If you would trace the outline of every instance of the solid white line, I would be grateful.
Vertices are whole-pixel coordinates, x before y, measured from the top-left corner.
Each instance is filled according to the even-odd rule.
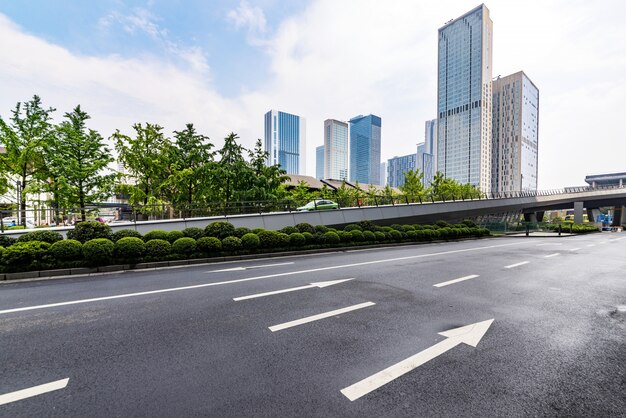
[[[529,263],[529,261],[525,261],[517,263],[511,265],[505,266],[506,269],[510,269],[516,267],[524,265]]]
[[[543,243],[541,244],[537,244],[537,246],[556,245],[557,246],[564,245],[561,243]]]
[[[276,332],[282,330],[318,320],[323,319],[334,316],[344,313],[376,305],[372,302],[366,302],[359,304],[327,312],[315,315],[292,321],[268,327],[272,332]]]
[[[559,253],[552,253],[554,254],[550,254],[543,257],[545,258],[549,258],[553,257],[558,256],[561,254]]]
[[[460,278],[440,283],[433,285],[435,287],[441,287],[456,283],[467,280],[473,279],[481,276],[477,275],[469,275]]]
[[[87,303],[99,301],[139,296],[180,291],[223,285],[232,284],[293,275],[361,266],[393,262],[459,253],[476,251],[495,248],[525,244],[528,242],[523,241],[514,243],[478,247],[425,254],[393,258],[340,265],[288,272],[274,274],[226,281],[209,283],[148,291],[94,298],[41,305],[1,310],[0,315],[10,313],[34,310],[62,306]]]
[[[49,392],[65,388],[68,384],[69,378],[60,380],[40,385],[17,391],[5,394],[0,396],[0,405],[6,404],[21,400]]]
[[[568,250],[571,251],[571,252],[580,250],[582,248],[573,248]]]

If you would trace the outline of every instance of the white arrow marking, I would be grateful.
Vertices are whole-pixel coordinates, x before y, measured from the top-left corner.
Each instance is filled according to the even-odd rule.
[[[509,269],[524,265],[529,263],[529,261],[523,261],[518,263],[506,266],[504,267],[507,269]]]
[[[549,258],[553,257],[558,256],[561,254],[559,253],[552,253],[554,254],[550,254],[543,257],[545,258]]]
[[[350,278],[348,279],[344,279],[332,281],[319,282],[315,282],[308,285],[274,291],[257,294],[246,296],[241,297],[233,298],[234,301],[238,301],[250,299],[263,297],[273,295],[307,289],[314,288],[322,288],[342,283],[347,281],[354,280],[354,278]]]
[[[571,251],[571,252],[580,250],[582,248],[573,248],[568,250]]]
[[[439,333],[439,334],[448,338],[400,362],[356,383],[341,390],[342,395],[343,393],[351,402],[377,389],[401,376],[435,358],[462,343],[475,347],[480,341],[489,328],[494,319],[491,319]]]
[[[481,276],[478,275],[468,275],[470,276],[465,276],[460,278],[444,282],[432,285],[435,287],[441,287],[456,283],[467,280],[473,279]]]
[[[269,329],[274,332],[293,327],[307,323],[349,312],[371,306],[376,305],[372,301],[363,303],[343,308],[296,320],[285,323],[279,324],[274,326],[270,326]]]
[[[241,267],[236,267],[224,269],[215,270],[211,271],[212,273],[221,272],[244,271],[254,269],[271,267],[295,264],[292,262],[286,262],[284,263],[280,263],[264,265],[253,266]]]
[[[69,378],[64,379],[48,383],[17,391],[5,394],[0,396],[0,405],[11,403],[17,401],[49,392],[65,388],[69,382]]]

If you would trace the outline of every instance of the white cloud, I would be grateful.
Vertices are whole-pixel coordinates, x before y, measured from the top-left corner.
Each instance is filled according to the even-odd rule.
[[[45,104],[59,108],[56,118],[79,103],[92,115],[93,126],[108,136],[116,127],[128,132],[133,122],[148,121],[163,124],[169,132],[191,121],[218,144],[230,130],[239,133],[246,147],[263,135],[263,114],[272,107],[307,117],[307,166],[311,175],[315,167],[314,148],[323,142],[323,120],[328,118],[347,119],[358,114],[374,113],[382,117],[382,153],[384,159],[414,152],[416,143],[423,141],[424,121],[436,115],[437,28],[473,7],[462,0],[451,0],[429,6],[413,1],[316,0],[298,15],[285,19],[261,45],[270,58],[270,77],[258,88],[235,97],[225,97],[217,93],[207,72],[208,65],[202,49],[177,46],[180,53],[161,56],[147,55],[135,58],[81,56],[28,34],[0,15],[0,47],[5,52],[0,70],[0,114],[6,117],[17,101],[27,100],[34,93],[41,95]],[[494,76],[524,70],[540,89],[539,180],[541,189],[581,184],[586,174],[625,170],[626,142],[621,140],[622,105],[626,99],[626,36],[621,21],[626,12],[626,4],[608,0],[602,9],[580,1],[513,1],[493,0],[488,4],[494,24]],[[267,33],[264,12],[243,1],[229,18],[236,27]],[[142,30],[176,46],[152,18],[134,23],[136,31]]]
[[[250,34],[256,34],[265,32],[266,28],[266,19],[263,10],[257,6],[252,6],[245,0],[241,0],[237,8],[229,11],[226,16],[229,22],[237,29],[246,28]]]

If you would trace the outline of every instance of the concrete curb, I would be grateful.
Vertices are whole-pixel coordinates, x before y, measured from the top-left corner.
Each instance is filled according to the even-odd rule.
[[[493,236],[481,238],[465,238],[451,241],[441,240],[426,242],[407,242],[372,245],[349,246],[337,248],[328,248],[268,253],[250,254],[241,255],[183,260],[139,263],[134,265],[127,264],[123,265],[110,265],[93,268],[75,268],[0,274],[0,286],[8,284],[59,279],[85,277],[93,277],[118,273],[131,272],[139,272],[160,269],[189,267],[239,261],[317,254],[332,253],[338,253],[352,250],[409,246],[433,244],[437,243],[456,242],[485,239],[495,239],[501,237]]]

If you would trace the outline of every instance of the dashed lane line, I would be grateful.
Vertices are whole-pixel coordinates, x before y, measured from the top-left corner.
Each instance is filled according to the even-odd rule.
[[[555,257],[560,255],[560,253],[555,253],[551,254],[544,256],[544,258],[550,258]]]
[[[327,312],[311,316],[288,322],[268,327],[272,332],[275,332],[290,328],[304,324],[327,318],[341,314],[376,305],[374,302],[366,302],[360,304],[354,305],[347,307]]]
[[[509,269],[521,266],[527,264],[529,264],[529,261],[525,261],[521,262],[509,265],[504,267],[504,268]]]
[[[432,285],[435,287],[442,287],[446,286],[460,282],[480,277],[479,275],[469,275],[460,278],[440,283]]]
[[[62,389],[66,387],[69,381],[69,377],[64,379],[32,387],[1,395],[0,396],[0,405],[2,405],[14,402],[50,392]]]

